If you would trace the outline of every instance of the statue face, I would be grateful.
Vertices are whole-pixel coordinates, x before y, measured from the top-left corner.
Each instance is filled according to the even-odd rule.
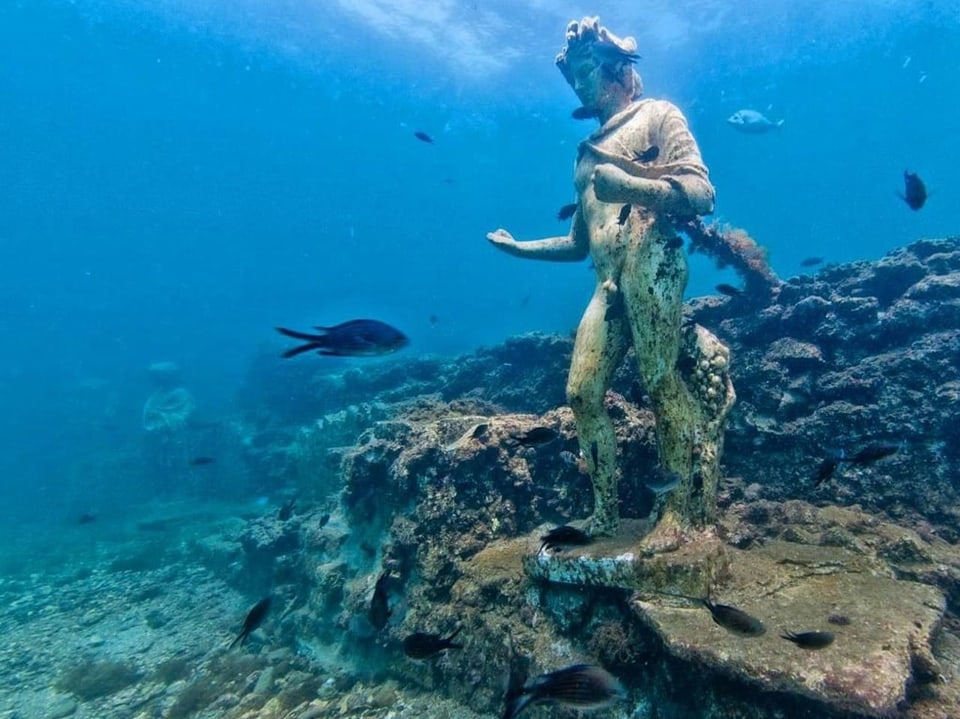
[[[585,107],[601,110],[608,109],[615,109],[631,101],[634,95],[632,68],[596,62],[592,59],[586,59],[575,64],[571,69],[570,83],[574,91]]]
[[[567,26],[566,45],[557,56],[557,65],[586,108],[601,111],[614,111],[641,94],[642,84],[632,65],[640,58],[636,51],[636,42],[632,37],[620,38],[601,26],[598,18],[585,18],[579,22],[573,21]]]

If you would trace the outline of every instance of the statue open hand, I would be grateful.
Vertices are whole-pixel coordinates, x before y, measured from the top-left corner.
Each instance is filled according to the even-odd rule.
[[[487,240],[499,249],[505,250],[509,250],[517,244],[515,239],[510,233],[503,229],[499,229],[486,235]]]

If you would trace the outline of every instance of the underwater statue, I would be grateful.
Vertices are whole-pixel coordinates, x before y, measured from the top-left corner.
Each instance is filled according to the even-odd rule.
[[[167,433],[182,430],[195,412],[196,406],[192,394],[180,384],[180,371],[176,364],[169,362],[155,362],[149,366],[148,372],[155,389],[145,402],[142,414],[143,429],[150,433]]]
[[[713,210],[714,192],[697,145],[680,110],[668,101],[641,98],[643,85],[634,65],[638,58],[636,40],[614,36],[593,17],[568,25],[565,46],[555,62],[583,105],[574,116],[598,118],[601,127],[580,143],[574,171],[577,200],[570,232],[565,236],[519,242],[503,229],[487,234],[488,241],[513,256],[554,261],[578,261],[591,256],[596,272],[596,288],[578,327],[567,386],[567,398],[575,417],[580,447],[593,484],[594,510],[587,528],[594,535],[612,535],[619,529],[617,455],[613,425],[604,405],[604,396],[629,348],[633,347],[640,375],[654,412],[661,471],[677,473],[682,479],[667,500],[649,547],[665,549],[678,545],[687,527],[703,527],[714,520],[725,417],[736,398],[729,376],[729,350],[702,326],[682,324],[682,301],[688,273],[683,244],[674,227]],[[633,468],[639,476],[656,468]]]

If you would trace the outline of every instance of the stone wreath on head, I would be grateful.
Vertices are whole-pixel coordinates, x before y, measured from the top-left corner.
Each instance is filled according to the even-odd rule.
[[[621,82],[625,80],[623,73],[631,73],[634,86],[633,99],[637,99],[643,94],[643,85],[640,77],[633,66],[640,57],[637,51],[637,41],[631,36],[621,38],[600,25],[599,17],[585,17],[580,22],[572,21],[568,24],[566,32],[566,45],[556,57],[556,64],[569,84],[574,85],[574,67],[586,61],[597,67],[602,67]]]

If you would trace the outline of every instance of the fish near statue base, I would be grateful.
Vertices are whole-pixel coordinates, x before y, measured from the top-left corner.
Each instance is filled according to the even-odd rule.
[[[681,715],[699,716],[705,706],[746,704],[756,717],[792,716],[937,718],[960,715],[960,639],[947,617],[946,594],[954,595],[960,578],[960,552],[942,540],[926,541],[912,531],[858,511],[793,502],[735,505],[720,516],[721,535],[754,540],[726,545],[710,532],[687,532],[675,551],[652,553],[644,549],[651,523],[625,521],[620,534],[585,545],[538,553],[530,537],[523,570],[539,584],[535,602],[564,636],[577,632],[577,597],[587,608],[608,589],[623,589],[629,620],[648,660],[639,659],[624,672],[632,676],[649,671],[649,685]],[[668,689],[657,676],[657,665],[670,677],[697,677]],[[594,652],[603,653],[593,623],[582,641]]]
[[[599,537],[589,545],[542,551],[526,556],[524,560],[524,570],[528,577],[540,582],[632,591],[643,588],[692,597],[708,597],[709,589],[726,573],[726,548],[713,530],[687,530],[680,541],[668,551],[645,544],[648,537],[662,537],[651,532],[654,528],[652,521],[623,519],[617,534],[611,537]]]
[[[945,611],[945,595],[935,587],[881,575],[866,558],[846,549],[773,541],[747,551],[729,548],[726,580],[717,593],[725,604],[733,605],[763,623],[769,631],[741,637],[722,626],[698,604],[649,592],[637,592],[630,603],[635,617],[660,638],[668,655],[696,665],[699,672],[719,674],[746,687],[798,697],[820,704],[830,717],[847,712],[859,717],[911,716],[898,713],[917,680],[914,675],[917,664],[928,656]],[[817,638],[806,647],[789,638],[798,635]]]

